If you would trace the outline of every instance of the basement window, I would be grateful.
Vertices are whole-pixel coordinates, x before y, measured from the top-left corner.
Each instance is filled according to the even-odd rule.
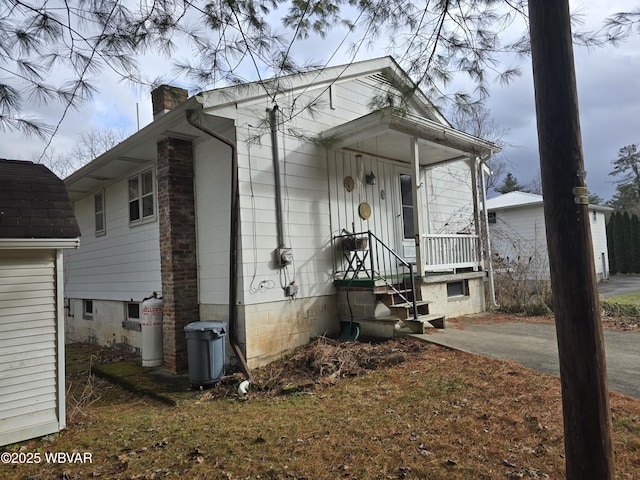
[[[126,305],[125,318],[122,323],[123,328],[129,330],[141,331],[140,314],[140,304],[133,302],[127,302]]]
[[[140,304],[138,303],[127,303],[127,318],[130,320],[140,320]]]
[[[92,320],[93,318],[94,311],[93,302],[92,300],[83,300],[83,319]]]
[[[468,280],[462,280],[460,281],[447,283],[447,298],[455,298],[460,297],[469,296],[469,291]]]

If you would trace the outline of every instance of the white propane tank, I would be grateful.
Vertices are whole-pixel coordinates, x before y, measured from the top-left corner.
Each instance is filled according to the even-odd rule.
[[[142,367],[150,367],[161,366],[163,362],[162,319],[162,300],[157,297],[157,293],[154,291],[151,297],[143,301],[142,306],[141,328],[142,344]]]

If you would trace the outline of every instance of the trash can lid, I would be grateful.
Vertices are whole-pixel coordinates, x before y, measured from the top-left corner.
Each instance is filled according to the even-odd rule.
[[[197,322],[193,322],[189,324],[184,327],[184,331],[216,331],[218,334],[226,332],[226,327],[227,325],[225,321],[199,321]]]

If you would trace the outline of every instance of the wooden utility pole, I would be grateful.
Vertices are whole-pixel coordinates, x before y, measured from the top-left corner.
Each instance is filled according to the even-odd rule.
[[[614,460],[611,433],[611,421],[600,310],[588,211],[588,203],[581,138],[568,0],[528,0],[530,31],[545,220],[558,345],[563,407],[566,461],[566,479],[571,480],[597,479],[610,480],[614,479]]]

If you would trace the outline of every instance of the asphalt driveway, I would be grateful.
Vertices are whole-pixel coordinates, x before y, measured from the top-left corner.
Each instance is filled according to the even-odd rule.
[[[552,374],[559,375],[559,364],[555,325],[542,323],[512,323],[484,324],[474,322],[466,325],[464,329],[452,328],[432,331],[433,333],[415,336],[426,341],[462,351],[497,359],[514,361],[532,369]],[[640,333],[604,330],[609,389],[640,399]]]
[[[640,292],[640,275],[614,275],[609,277],[609,279],[600,282],[598,286],[599,293],[605,298],[620,295],[627,293],[631,293]]]

